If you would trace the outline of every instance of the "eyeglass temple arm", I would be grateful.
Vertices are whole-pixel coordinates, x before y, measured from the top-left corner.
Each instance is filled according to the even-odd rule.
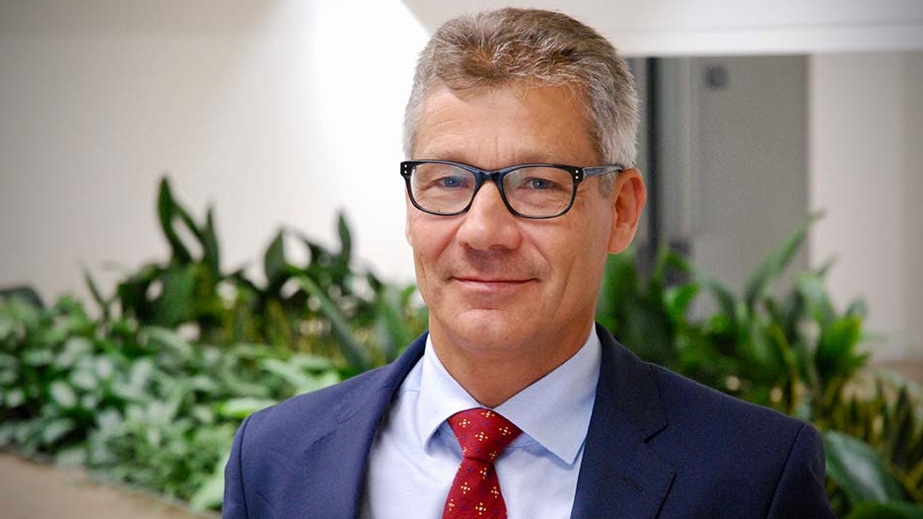
[[[612,165],[607,165],[586,167],[582,168],[585,176],[588,177],[598,176],[614,172],[617,173],[623,172],[625,168],[623,166],[616,164],[610,164]]]

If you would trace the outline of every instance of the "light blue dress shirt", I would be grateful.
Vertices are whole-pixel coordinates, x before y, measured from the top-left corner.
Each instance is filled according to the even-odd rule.
[[[600,368],[601,348],[594,327],[581,349],[562,365],[494,409],[524,431],[497,459],[495,465],[509,519],[567,519],[572,509],[587,431],[592,413]],[[462,458],[460,447],[446,419],[457,412],[481,406],[447,371],[435,353],[428,337],[424,355],[409,373],[400,387],[395,401],[372,445],[360,511],[361,519],[441,519],[448,492]]]

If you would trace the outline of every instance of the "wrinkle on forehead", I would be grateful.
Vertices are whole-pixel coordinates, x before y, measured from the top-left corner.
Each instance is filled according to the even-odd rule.
[[[438,159],[462,162],[484,169],[497,169],[516,164],[535,162],[563,163],[573,165],[595,165],[599,153],[591,146],[587,148],[588,136],[586,122],[579,99],[570,87],[525,87],[521,85],[460,93],[443,86],[433,91],[425,100],[413,156],[419,159]],[[561,104],[566,105],[568,114],[578,115],[576,125],[573,117],[561,121]],[[557,131],[550,134],[545,130],[550,127]],[[455,102],[439,102],[447,97]],[[510,134],[509,128],[515,128],[515,134]],[[477,132],[476,138],[472,138],[472,130]],[[506,127],[506,133],[497,130]],[[489,124],[496,119],[497,125]]]

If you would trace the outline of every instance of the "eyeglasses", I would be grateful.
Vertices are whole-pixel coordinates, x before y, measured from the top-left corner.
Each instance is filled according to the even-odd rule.
[[[580,167],[556,164],[523,164],[492,171],[484,170],[461,163],[439,160],[416,160],[401,162],[401,174],[405,180],[411,202],[417,209],[430,214],[446,216],[458,215],[468,211],[478,191],[488,179],[496,184],[503,201],[510,212],[517,216],[534,219],[546,219],[561,216],[570,209],[576,196],[578,185],[586,178],[621,172],[624,168],[618,164],[586,167]]]

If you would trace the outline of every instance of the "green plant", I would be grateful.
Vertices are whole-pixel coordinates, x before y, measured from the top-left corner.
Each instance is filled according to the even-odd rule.
[[[597,319],[644,359],[652,361],[735,396],[808,420],[824,432],[830,467],[828,487],[835,510],[844,516],[855,508],[862,515],[868,509],[900,514],[888,507],[904,499],[923,504],[920,488],[923,477],[923,405],[910,399],[905,386],[889,399],[881,388],[873,396],[854,390],[869,355],[857,349],[863,337],[864,304],[858,300],[839,313],[824,290],[824,279],[832,264],[828,263],[815,271],[794,274],[793,288],[778,296],[773,283],[786,272],[817,216],[812,216],[756,268],[740,295],[669,250],[660,251],[649,274],[641,274],[631,253],[609,258],[600,295]],[[717,305],[717,312],[700,318],[689,316],[692,303],[700,293],[709,293]],[[682,280],[670,285],[670,278]],[[853,477],[874,474],[872,478]]]
[[[299,353],[281,353],[261,345],[243,344],[218,346],[191,343],[170,329],[139,325],[135,319],[93,322],[80,303],[67,296],[45,311],[16,299],[0,302],[0,446],[13,447],[28,455],[49,457],[66,464],[87,466],[106,479],[123,481],[182,500],[193,499],[222,467],[235,429],[247,414],[288,397],[335,383],[342,379],[341,369],[330,360]],[[200,499],[202,506],[221,504],[212,500]]]
[[[923,503],[923,402],[920,398],[921,390],[914,383],[903,380],[895,380],[895,376],[884,372],[878,372],[853,380],[849,391],[840,404],[832,410],[825,423],[829,439],[835,430],[849,437],[825,441],[828,448],[828,464],[848,466],[848,470],[844,469],[829,471],[833,483],[830,488],[831,499],[842,503],[843,507],[856,506],[870,500],[869,496],[893,498],[906,498],[917,503]],[[856,463],[844,463],[843,459],[867,459],[869,451],[874,453],[874,469],[855,470]],[[881,488],[889,488],[893,491],[882,496]],[[874,475],[874,480],[868,481]]]
[[[774,295],[772,284],[788,267],[800,247],[815,216],[809,219],[759,265],[749,279],[740,297],[723,283],[691,265],[683,258],[668,250],[660,250],[650,274],[640,274],[632,254],[609,257],[599,301],[597,318],[644,359],[658,363],[738,397],[812,420],[821,420],[827,409],[836,406],[842,387],[865,363],[867,355],[858,351],[864,307],[860,302],[854,303],[842,314],[838,314],[824,291],[823,279],[830,265],[813,272],[798,274],[795,287],[781,297]],[[714,314],[697,319],[689,316],[692,303],[704,291],[712,296],[718,309]],[[669,277],[687,279],[672,285],[666,283]]]
[[[80,301],[65,296],[48,310],[14,297],[0,301],[0,447],[12,447],[26,454],[92,468],[100,478],[127,482],[202,507],[220,507],[223,468],[234,431],[248,414],[294,395],[326,387],[356,373],[392,360],[422,330],[426,312],[414,301],[415,288],[387,285],[370,272],[356,267],[351,257],[352,239],[345,217],[338,217],[339,250],[335,253],[293,231],[280,230],[262,256],[266,283],[251,282],[242,270],[223,273],[212,209],[201,225],[174,197],[167,179],[161,180],[157,209],[170,257],[165,261],[149,263],[124,279],[112,295],[104,295],[87,271],[84,276],[101,316],[91,318]],[[310,258],[299,266],[286,259],[286,238],[306,248]]]
[[[352,257],[352,237],[347,221],[342,214],[337,217],[339,248],[335,253],[296,231],[284,229],[278,231],[262,255],[265,283],[259,283],[248,278],[243,268],[229,273],[221,270],[220,251],[212,208],[208,209],[202,224],[174,197],[168,178],[160,181],[157,209],[162,231],[171,255],[166,261],[148,263],[120,283],[111,297],[104,297],[90,274],[85,272],[85,278],[106,322],[118,307],[120,317],[136,319],[140,324],[172,328],[184,327],[192,338],[213,344],[264,343],[283,351],[319,354],[342,360],[353,374],[393,360],[402,346],[422,331],[426,319],[413,300],[414,286],[398,287],[383,283],[370,271],[357,268]],[[304,248],[308,258],[304,264],[295,264],[287,259],[287,249],[293,242]]]
[[[51,309],[42,311],[17,298],[0,306],[0,390],[0,445],[15,442],[22,451],[30,454],[67,447],[85,439],[88,426],[93,422],[93,409],[110,397],[98,390],[100,381],[110,378],[113,370],[112,361],[94,351],[93,336],[94,324],[77,301],[71,298],[63,298]]]

